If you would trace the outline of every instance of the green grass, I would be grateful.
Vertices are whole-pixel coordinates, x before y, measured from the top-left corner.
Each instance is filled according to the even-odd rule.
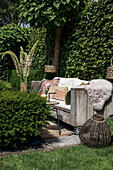
[[[39,152],[40,151],[35,151],[30,153],[14,155],[7,156],[0,159],[0,170],[112,170],[113,168],[113,144],[110,146],[109,146],[102,148],[95,148],[82,145],[69,148],[65,148],[58,150],[47,151],[43,151]]]

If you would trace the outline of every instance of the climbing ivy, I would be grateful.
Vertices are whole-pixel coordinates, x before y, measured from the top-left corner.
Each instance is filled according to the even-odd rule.
[[[72,24],[68,32],[67,33],[68,38],[64,38],[65,42],[62,47],[62,51],[60,61],[60,75],[62,75],[66,77],[78,77],[84,79],[88,79],[86,80],[97,78],[106,78],[106,70],[108,65],[109,67],[110,63],[110,58],[112,57],[113,53],[113,4],[112,0],[104,0],[106,1],[93,2],[87,5],[84,11],[80,14],[78,18],[78,22]],[[63,69],[64,61],[66,61],[65,64],[65,69]]]
[[[46,36],[46,29],[44,28],[36,28],[38,29],[33,29],[33,30],[30,36],[30,40],[27,46],[27,51],[29,51],[38,38],[38,40],[39,40],[35,51],[35,55],[34,53],[31,69],[33,69],[40,70],[44,72],[44,68],[46,60],[47,52]]]

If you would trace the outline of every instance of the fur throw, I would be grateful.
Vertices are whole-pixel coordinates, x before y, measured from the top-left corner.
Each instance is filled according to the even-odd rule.
[[[112,85],[109,81],[102,79],[96,79],[98,80],[93,80],[89,83],[90,84],[85,86],[85,91],[86,89],[90,102],[91,106],[92,104],[93,109],[97,111],[101,111],[102,110],[105,103],[110,98],[112,94]]]

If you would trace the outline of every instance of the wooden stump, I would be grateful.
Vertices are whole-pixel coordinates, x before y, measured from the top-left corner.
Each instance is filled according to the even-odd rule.
[[[90,146],[104,146],[108,145],[111,141],[111,134],[106,122],[104,118],[100,118],[96,116],[93,116],[93,117],[89,119],[85,122],[80,130],[79,135],[80,138],[83,143]]]

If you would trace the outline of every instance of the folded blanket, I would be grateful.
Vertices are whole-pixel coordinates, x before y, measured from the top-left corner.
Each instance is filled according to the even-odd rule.
[[[74,88],[82,83],[87,84],[88,82],[89,81],[82,80],[78,78],[60,78],[60,80],[58,86],[67,86],[69,91],[70,90],[72,89],[70,88]]]
[[[87,91],[90,103],[92,105],[93,109],[97,111],[101,111],[102,110],[105,103],[110,98],[112,94],[112,83],[109,82],[109,81],[102,79],[96,79],[98,80],[93,80],[89,83],[90,84],[85,86],[85,90]]]

